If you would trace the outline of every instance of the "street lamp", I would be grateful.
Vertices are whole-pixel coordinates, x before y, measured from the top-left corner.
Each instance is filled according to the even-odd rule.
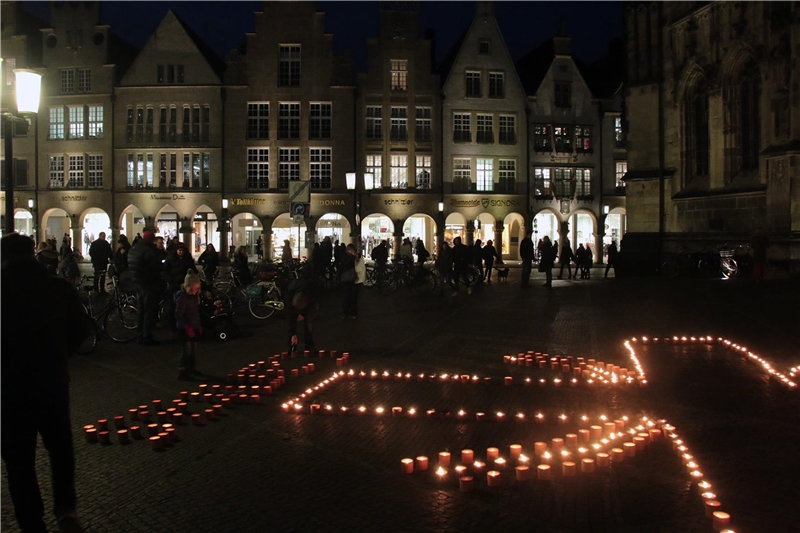
[[[15,122],[24,122],[27,129],[27,120],[22,116],[8,112],[2,113],[5,165],[4,163],[6,201],[5,206],[5,233],[9,234],[15,232],[14,221],[14,187],[13,164],[13,131]],[[41,91],[41,82],[42,74],[31,69],[14,69],[17,106],[17,113],[24,113],[37,114],[38,110]]]

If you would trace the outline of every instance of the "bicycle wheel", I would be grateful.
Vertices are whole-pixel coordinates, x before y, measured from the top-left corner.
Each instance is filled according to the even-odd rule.
[[[377,283],[377,287],[380,294],[387,296],[393,294],[397,290],[398,286],[398,279],[393,272],[386,271],[382,279],[381,277]]]
[[[726,257],[721,259],[720,264],[720,271],[723,279],[728,279],[734,277],[738,273],[739,269],[738,265],[735,259]]]
[[[414,282],[414,289],[420,294],[430,293],[430,292],[434,291],[437,285],[437,280],[435,275],[429,270],[423,268],[418,274]]]
[[[366,267],[365,274],[366,272],[365,279],[363,285],[370,288],[376,286],[376,270],[371,267]]]
[[[284,303],[275,287],[263,287],[260,296],[256,298],[250,298],[248,301],[248,307],[250,312],[255,318],[263,320],[268,318],[273,315],[276,310],[282,310],[284,307]]]
[[[664,262],[661,266],[661,271],[662,275],[672,278],[677,277],[679,273],[680,268],[678,263],[675,259],[671,259]]]
[[[96,325],[93,321],[89,328],[88,334],[85,338],[77,348],[77,353],[81,355],[86,355],[92,352],[96,346],[98,334]]]
[[[465,272],[462,279],[468,287],[474,285],[477,281],[479,277],[479,271],[473,266],[469,266]]]
[[[218,300],[222,302],[222,307],[229,310],[233,308],[233,304],[231,298],[228,293],[221,290],[215,287],[216,288],[207,289],[203,295],[205,299],[216,301]]]
[[[123,343],[128,342],[133,339],[138,335],[137,327],[138,319],[138,313],[137,308],[127,303],[110,310],[106,315],[103,323],[104,331],[113,341]]]

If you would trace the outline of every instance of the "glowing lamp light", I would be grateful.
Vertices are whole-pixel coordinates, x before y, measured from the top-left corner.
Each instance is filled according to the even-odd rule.
[[[42,74],[33,70],[27,69],[14,69],[17,104],[17,109],[19,113],[38,113],[39,103],[40,105],[41,84]]]

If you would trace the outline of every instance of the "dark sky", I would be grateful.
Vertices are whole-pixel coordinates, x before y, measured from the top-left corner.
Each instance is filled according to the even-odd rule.
[[[565,21],[567,34],[572,38],[574,55],[586,62],[592,62],[607,55],[609,39],[622,36],[622,3],[597,1],[588,2],[568,1],[554,2],[509,1],[495,3],[495,13],[512,56],[517,59],[557,33],[560,19]],[[170,8],[213,48],[224,59],[231,48],[236,48],[243,42],[245,33],[253,30],[253,12],[262,10],[263,2],[214,2],[210,1],[172,2],[103,2],[101,19],[118,35],[140,48]],[[317,9],[326,13],[326,30],[334,35],[336,51],[341,52],[348,48],[353,50],[359,70],[364,70],[366,38],[377,36],[378,2],[317,1]],[[436,30],[436,60],[441,62],[471,21],[474,11],[474,3],[470,1],[421,1],[420,6],[420,29],[432,28]],[[27,9],[45,18],[48,2],[22,2]]]

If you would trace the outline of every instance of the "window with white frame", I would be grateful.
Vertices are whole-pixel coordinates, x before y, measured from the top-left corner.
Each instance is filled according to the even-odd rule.
[[[465,75],[466,77],[465,79],[466,97],[481,97],[481,73],[478,71],[466,71]]]
[[[391,141],[406,141],[408,136],[407,123],[407,107],[403,106],[391,106],[391,119],[390,137]]]
[[[589,196],[592,194],[591,187],[591,169],[575,169],[576,193],[577,196]]]
[[[170,153],[169,178],[169,188],[177,188],[177,169],[178,171],[177,162],[177,153]]]
[[[392,155],[390,160],[391,164],[391,182],[390,184],[391,188],[407,188],[408,184],[408,155]]]
[[[493,190],[493,159],[476,159],[476,183],[477,191],[489,192]]]
[[[615,142],[616,146],[625,146],[625,138],[623,130],[622,117],[614,117],[614,134]]]
[[[92,91],[92,83],[91,68],[77,68],[78,80],[78,92],[84,93]]]
[[[129,153],[127,157],[127,166],[126,170],[127,178],[126,182],[128,188],[132,188],[136,186],[136,167],[134,158],[134,154]],[[52,186],[52,176],[51,178],[51,188]],[[51,165],[52,168],[52,162]]]
[[[154,187],[155,176],[154,175],[154,158],[153,153],[146,153],[146,187],[150,188]]]
[[[204,189],[208,189],[210,185],[210,153],[205,152],[201,154],[202,159],[201,178],[201,187]]]
[[[453,134],[454,132],[453,141],[456,142],[471,142],[470,121],[470,114],[461,114],[457,113],[453,115]]]
[[[75,70],[70,68],[71,69],[61,69],[60,74],[60,92],[63,94],[67,94],[74,93],[75,85]]]
[[[202,107],[201,130],[201,140],[204,142],[208,142],[210,139],[210,106],[206,105]]]
[[[533,131],[534,135],[534,150],[548,152],[552,150],[551,137],[551,129],[549,125],[534,125]]]
[[[373,188],[381,188],[383,183],[382,176],[382,155],[367,155],[366,158],[365,173],[371,173],[373,176]]]
[[[478,43],[478,53],[481,55],[488,55],[490,52],[490,41],[486,40],[480,40]]]
[[[401,60],[395,59],[390,60],[391,90],[396,91],[406,91],[407,89],[408,61],[404,59]]]
[[[331,139],[332,133],[332,103],[310,103],[309,131],[309,139],[319,140],[320,139]]]
[[[415,107],[415,114],[416,125],[415,132],[415,140],[419,142],[428,142],[432,140],[432,107]]]
[[[489,72],[489,98],[504,98],[504,73],[500,72]]]
[[[300,138],[300,103],[295,102],[289,103],[279,103],[279,110],[278,138],[296,140]]]
[[[104,110],[103,106],[98,106],[90,105],[88,108],[88,138],[93,139],[103,138],[104,128]]]
[[[468,158],[455,158],[453,162],[454,175],[453,176],[455,190],[463,192],[471,189],[471,160]]]
[[[477,142],[489,143],[493,143],[494,140],[493,135],[493,116],[491,115],[478,114],[476,117],[477,134],[476,139]]]
[[[516,117],[513,115],[499,115],[499,139],[500,143],[510,144],[514,144],[517,142],[516,131]]]
[[[430,155],[416,155],[416,164],[415,168],[416,174],[416,188],[421,189],[431,189],[431,163],[432,159]]]
[[[279,65],[278,86],[283,87],[296,86],[300,86],[301,62],[301,45],[290,45],[279,45]]]
[[[556,168],[553,170],[554,174],[554,179],[555,195],[559,198],[565,198],[570,199],[574,196],[574,192],[572,188],[572,177],[570,168]]]
[[[537,196],[552,195],[551,182],[551,168],[534,168],[534,187],[535,195]]]
[[[88,188],[101,188],[103,185],[103,173],[104,169],[103,164],[103,155],[99,154],[87,154],[88,180]]]
[[[569,126],[555,126],[553,129],[556,152],[568,153],[572,153],[572,128]]]
[[[183,153],[183,180],[182,187],[187,188],[191,187],[191,153]]]
[[[65,139],[65,111],[63,107],[51,107],[49,110],[49,139],[54,140]]]
[[[136,112],[135,139],[138,144],[144,142],[144,107],[138,106]]]
[[[69,112],[69,128],[68,139],[84,139],[84,110],[83,106],[71,106],[68,108]]]
[[[84,187],[84,154],[78,155],[69,155],[68,158],[69,163],[68,176],[68,187],[71,188]]]
[[[167,163],[167,153],[160,153],[159,180],[159,187],[167,187],[167,176],[168,172]]]
[[[516,187],[516,160],[510,159],[500,159],[498,167],[499,171],[498,180],[502,188],[507,192],[514,192]]]
[[[300,148],[279,148],[279,168],[278,185],[279,189],[288,189],[290,181],[300,181]]]
[[[64,178],[64,155],[51,155],[49,159],[50,188],[64,188],[65,183]]]
[[[576,146],[576,152],[592,152],[592,145],[591,128],[584,126],[578,126],[575,128]]]
[[[316,190],[325,189],[331,189],[332,181],[332,152],[331,148],[311,148],[309,151],[309,179],[311,183],[311,188]]]
[[[366,140],[382,140],[382,110],[381,106],[366,106]]]
[[[625,187],[626,183],[623,178],[627,172],[627,161],[616,161],[615,164],[615,186],[619,188]]]
[[[247,188],[253,190],[265,190],[269,188],[269,148],[247,148]]]

